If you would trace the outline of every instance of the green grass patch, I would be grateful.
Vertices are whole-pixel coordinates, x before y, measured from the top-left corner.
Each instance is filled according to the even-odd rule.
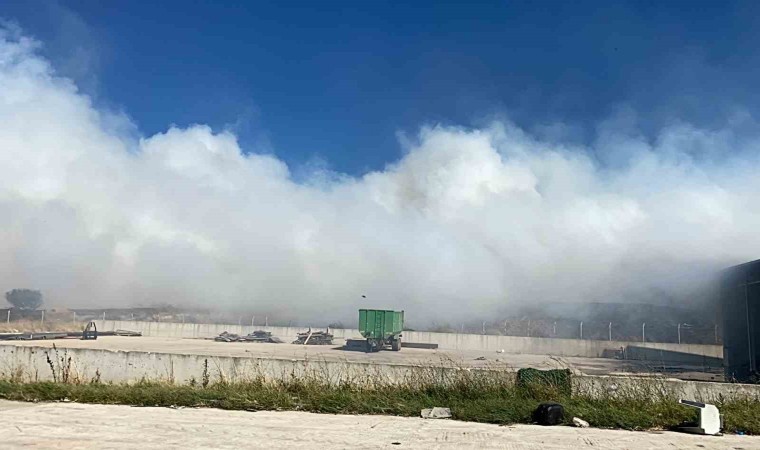
[[[28,383],[0,380],[0,398],[21,401],[59,401],[66,400],[84,403],[117,404],[144,406],[210,407],[233,410],[295,410],[322,413],[351,414],[376,414],[418,417],[421,409],[436,406],[450,407],[454,419],[495,424],[530,423],[532,410],[542,401],[556,401],[566,406],[566,420],[571,421],[574,416],[583,418],[595,427],[637,430],[670,428],[694,417],[694,410],[677,404],[677,399],[666,396],[630,396],[603,398],[569,395],[564,387],[545,383],[515,385],[504,382],[470,380],[448,385],[362,387],[346,384],[336,386],[314,381],[293,380],[270,382],[259,380],[247,382],[210,382],[193,385],[178,385],[156,382],[125,384],[40,382]],[[717,405],[723,414],[727,432],[743,431],[748,434],[760,434],[760,402],[751,400],[723,401]]]

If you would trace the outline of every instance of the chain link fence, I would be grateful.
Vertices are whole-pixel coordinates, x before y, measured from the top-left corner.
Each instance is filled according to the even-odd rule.
[[[508,319],[498,322],[483,322],[478,325],[470,323],[455,327],[448,325],[434,325],[429,331],[531,337],[600,340],[638,342],[649,342],[722,345],[721,330],[717,324],[704,325],[706,324],[695,325],[686,323],[636,322],[584,321],[563,319],[549,320]]]

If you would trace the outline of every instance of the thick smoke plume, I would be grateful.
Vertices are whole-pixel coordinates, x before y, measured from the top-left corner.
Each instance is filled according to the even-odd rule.
[[[304,181],[295,182],[286,165],[275,157],[241,149],[234,135],[197,125],[139,138],[128,118],[99,109],[71,81],[63,78],[37,53],[39,43],[7,28],[0,37],[0,290],[25,287],[43,290],[49,304],[86,307],[165,303],[268,311],[294,318],[352,319],[358,306],[405,308],[415,320],[484,317],[526,305],[568,301],[691,301],[699,295],[706,273],[723,266],[760,256],[760,178],[757,174],[760,140],[754,119],[738,113],[723,129],[699,129],[685,123],[668,124],[653,139],[640,135],[625,113],[599,125],[594,144],[584,147],[565,146],[560,140],[541,138],[502,120],[477,129],[443,126],[424,126],[415,137],[402,139],[406,155],[383,170],[356,177],[316,170]]]

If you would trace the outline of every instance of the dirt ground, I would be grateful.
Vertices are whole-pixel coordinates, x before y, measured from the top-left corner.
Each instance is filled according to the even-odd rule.
[[[568,357],[559,358],[546,355],[513,354],[471,350],[431,350],[404,348],[400,352],[384,351],[373,353],[343,350],[340,345],[324,346],[308,346],[289,344],[235,343],[217,342],[212,340],[152,337],[131,337],[105,336],[93,341],[87,341],[76,339],[24,341],[0,341],[0,345],[40,346],[51,347],[55,344],[59,348],[87,348],[123,351],[262,358],[277,359],[320,359],[328,361],[371,362],[383,364],[403,364],[442,365],[462,367],[492,367],[517,369],[530,367],[540,369],[568,368],[580,373],[592,375],[637,373],[649,371],[644,365],[630,361],[596,358]],[[710,374],[704,374],[703,378],[709,381],[715,377]]]
[[[503,426],[442,420],[430,420],[384,416],[346,416],[295,412],[251,412],[208,409],[178,409],[66,403],[24,403],[0,401],[2,449],[138,449],[142,450],[161,449],[327,448],[332,449],[406,448],[423,449],[462,448],[481,449],[531,449],[540,450],[589,448],[598,449],[696,449],[747,450],[760,448],[760,437],[728,435],[715,437],[689,435],[670,432],[633,432],[617,430],[583,429],[567,427],[544,427],[527,425]]]

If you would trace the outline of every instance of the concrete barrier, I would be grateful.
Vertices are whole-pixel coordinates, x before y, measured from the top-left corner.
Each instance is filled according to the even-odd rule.
[[[649,398],[654,399],[670,398],[674,400],[681,399],[693,400],[710,403],[715,403],[726,400],[741,399],[760,401],[760,385],[694,381],[688,381],[670,378],[650,378],[615,376],[595,376],[585,375],[572,377],[572,392],[576,395],[587,395],[593,397],[619,397],[641,399]]]
[[[205,379],[215,382],[221,380],[232,382],[262,378],[268,380],[285,380],[295,378],[315,378],[332,384],[347,383],[371,386],[406,383],[430,383],[443,384],[472,376],[506,377],[508,383],[515,382],[515,373],[506,369],[489,368],[485,369],[423,366],[407,364],[384,364],[357,362],[334,362],[311,359],[277,359],[119,351],[92,349],[55,349],[48,347],[1,345],[0,350],[0,378],[18,381],[34,381],[53,380],[75,382],[86,382],[97,380],[101,382],[128,383],[140,381],[166,381],[178,384],[200,383]],[[760,401],[760,385],[748,385],[615,376],[584,376],[572,377],[573,393],[597,396],[607,395],[664,396],[710,402],[720,398],[726,399],[739,398]]]
[[[723,347],[716,345],[630,342],[526,337],[406,331],[403,335],[405,341],[438,344],[441,349],[474,350],[492,351],[503,350],[507,353],[587,357],[602,357],[605,349],[620,349],[631,345],[641,347],[706,356],[716,358],[723,358]],[[218,335],[224,331],[240,334],[245,334],[261,329],[268,331],[288,342],[294,340],[297,334],[304,331],[305,327],[286,327],[210,324],[172,323],[129,321],[97,320],[98,329],[104,331],[113,331],[117,329],[124,329],[142,332],[146,336],[190,338],[210,338]],[[329,329],[338,340],[361,337],[357,329]]]
[[[431,381],[444,384],[460,376],[486,375],[496,370],[489,369],[462,368],[444,365],[388,364],[365,362],[331,361],[317,358],[273,358],[205,355],[73,348],[58,349],[50,347],[0,345],[0,379],[28,382],[38,381],[99,382],[129,383],[141,381],[161,381],[179,384],[195,384],[207,379],[211,381],[241,382],[262,379],[269,381],[286,381],[294,379],[319,380],[335,386],[346,383],[363,386],[374,386]],[[511,381],[515,374],[505,368],[498,373]]]

